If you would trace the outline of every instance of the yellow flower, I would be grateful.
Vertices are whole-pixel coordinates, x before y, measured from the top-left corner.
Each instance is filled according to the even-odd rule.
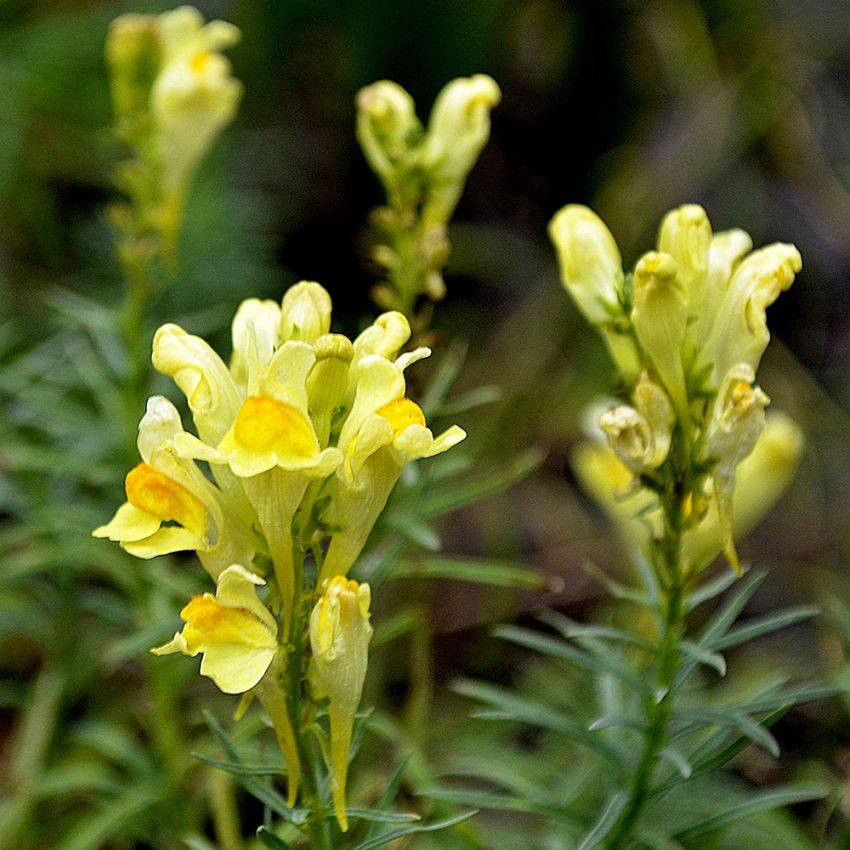
[[[775,413],[766,418],[766,424],[751,453],[738,465],[734,479],[732,531],[735,538],[740,538],[759,523],[789,486],[798,465],[803,445],[801,430],[786,415]],[[583,489],[590,494],[610,518],[627,547],[644,550],[651,540],[660,536],[662,525],[661,511],[654,493],[644,488],[633,488],[633,474],[608,446],[588,441],[579,445],[572,458],[572,466]],[[697,571],[707,567],[728,544],[726,521],[720,517],[717,500],[713,497],[714,485],[710,478],[707,486],[708,502],[697,522],[684,533],[682,543],[682,560],[686,571]]]
[[[369,165],[384,183],[392,185],[415,153],[415,146],[424,131],[415,113],[415,105],[410,95],[400,86],[392,81],[382,80],[361,89],[356,96],[357,113],[356,134]]]
[[[330,754],[331,784],[335,813],[341,829],[347,832],[348,824],[345,808],[346,781],[352,730],[357,708],[360,702],[368,663],[368,645],[373,632],[370,622],[370,589],[368,584],[361,584],[337,575],[333,580],[323,582],[323,595],[313,609],[310,620],[310,643],[313,656],[311,664],[310,681],[316,698],[328,698],[328,712],[330,723]]]
[[[266,582],[240,565],[230,565],[218,578],[216,596],[208,593],[193,597],[179,614],[187,625],[169,642],[150,651],[158,655],[179,652],[193,657],[200,653],[204,654],[200,670],[201,674],[210,677],[224,693],[243,693],[255,687],[269,668],[277,650],[277,624],[268,609],[258,600],[255,587]]]
[[[633,339],[618,326],[625,318],[619,301],[624,278],[620,253],[613,236],[602,220],[590,209],[581,205],[567,205],[554,215],[549,225],[549,235],[556,249],[563,285],[584,317],[598,328],[618,369],[625,375],[637,374],[639,366],[638,357]]]
[[[151,111],[164,188],[167,194],[182,192],[199,162],[220,132],[233,118],[242,93],[242,84],[232,77],[230,62],[217,51],[237,43],[240,36],[238,28],[220,20],[204,25],[202,16],[195,8],[185,6],[158,16],[157,21],[163,46],[163,63],[151,91]]]
[[[96,529],[92,535],[118,541],[125,550],[138,557],[147,558],[182,550],[196,550],[202,563],[214,578],[237,557],[249,562],[255,554],[250,536],[234,522],[222,495],[208,480],[192,461],[179,456],[176,446],[178,437],[183,433],[178,412],[168,400],[159,395],[148,400],[147,411],[140,423],[138,445],[143,461],[128,473],[125,482],[126,500],[109,523]]]
[[[710,223],[704,209],[697,204],[687,204],[669,212],[662,221],[658,239],[658,249],[672,257],[676,264],[678,277],[685,289],[687,300],[687,318],[685,348],[682,353],[686,366],[692,364],[703,341],[703,326],[706,314],[704,310],[708,280],[712,234]]]
[[[109,69],[111,96],[120,136],[126,141],[131,142],[145,130],[149,111],[150,91],[159,69],[161,58],[161,44],[155,18],[148,15],[129,13],[120,16],[111,22],[106,42],[106,58]]]
[[[764,409],[769,403],[769,398],[759,387],[754,386],[755,376],[753,368],[744,362],[730,369],[714,402],[713,411],[706,432],[706,455],[716,463],[713,475],[714,491],[718,509],[718,517],[730,566],[740,573],[741,569],[734,543],[732,521],[736,469],[739,463],[752,452],[766,424]]]
[[[332,305],[330,297],[325,289],[319,283],[304,281],[289,288],[283,298],[281,316],[281,337],[284,341],[291,340],[300,340],[312,344],[321,336],[328,333],[330,326]]]
[[[713,367],[713,382],[717,387],[732,366],[744,362],[756,370],[770,338],[766,320],[766,308],[772,304],[781,292],[789,288],[802,266],[800,254],[793,245],[777,243],[754,252],[744,259],[733,272],[717,310],[712,329],[703,352],[705,362]]]
[[[465,438],[465,432],[457,426],[452,426],[436,438],[426,426],[424,414],[416,403],[406,398],[403,370],[412,360],[424,354],[428,349],[413,352],[392,362],[378,355],[365,356],[357,365],[356,396],[351,410],[341,430],[338,445],[345,458],[329,485],[331,522],[338,530],[333,534],[322,569],[322,578],[346,573],[359,555],[374,524],[382,510],[405,465],[414,460],[433,456],[447,450]]]
[[[436,225],[446,225],[456,206],[468,174],[476,162],[490,135],[490,112],[501,100],[500,88],[492,78],[481,73],[468,78],[458,78],[448,83],[437,96],[430,115],[422,153],[423,166],[428,171],[431,188],[422,215],[426,230]]]
[[[634,301],[631,318],[637,338],[669,394],[683,428],[687,431],[690,425],[689,411],[682,354],[687,324],[687,292],[678,275],[678,265],[671,255],[660,252],[647,252],[637,263],[634,274]]]
[[[603,325],[611,321],[618,314],[619,294],[623,278],[621,256],[614,237],[601,219],[591,210],[585,206],[573,204],[564,207],[550,220],[549,233],[557,252],[563,285],[587,320],[593,325]]]

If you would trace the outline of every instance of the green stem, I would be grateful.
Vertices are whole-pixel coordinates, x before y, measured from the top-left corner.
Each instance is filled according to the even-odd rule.
[[[143,412],[149,368],[149,341],[145,332],[147,310],[155,288],[151,252],[146,247],[143,240],[131,234],[125,234],[118,245],[118,254],[125,280],[125,294],[120,316],[120,326],[127,354],[127,367],[122,388],[126,421],[125,433],[127,442],[127,455],[131,464],[136,462],[136,426]]]
[[[659,572],[666,573],[663,628],[657,648],[654,686],[646,701],[646,715],[647,721],[642,754],[631,785],[629,801],[609,835],[606,850],[624,850],[628,845],[634,830],[650,798],[653,774],[661,752],[667,741],[669,724],[675,697],[672,686],[680,665],[679,645],[684,628],[684,577],[682,573],[680,553],[682,532],[681,491],[675,492],[665,506],[665,525],[664,536],[658,547]]]
[[[304,638],[307,629],[296,628],[293,635],[293,650],[288,669],[288,697],[291,714],[295,720],[294,727],[296,745],[302,769],[302,799],[310,814],[304,827],[309,840],[310,850],[333,850],[334,844],[329,812],[325,806],[321,790],[321,774],[323,758],[317,741],[312,739],[306,729],[311,709],[302,698],[301,673],[303,666],[306,642]]]

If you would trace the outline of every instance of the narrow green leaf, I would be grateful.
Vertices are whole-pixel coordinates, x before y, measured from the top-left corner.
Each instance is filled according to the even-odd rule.
[[[678,831],[675,836],[679,841],[688,842],[758,813],[824,797],[828,794],[828,789],[821,785],[802,783],[801,784],[785,786],[754,794],[749,800],[737,805],[730,806],[711,816],[702,818]]]
[[[438,534],[430,527],[407,514],[399,513],[390,513],[385,518],[386,526],[401,534],[411,542],[431,552],[438,551],[441,547],[441,540]],[[393,570],[393,577],[397,576],[397,570]]]
[[[183,836],[182,842],[190,850],[218,850],[218,848],[210,842],[207,839],[197,835]]]
[[[484,385],[473,389],[443,403],[439,410],[439,416],[452,417],[484,405],[498,402],[502,397],[502,389],[494,385]]]
[[[694,730],[704,725],[717,725],[738,730],[752,741],[763,748],[775,758],[779,756],[780,752],[779,746],[776,740],[769,731],[750,717],[738,711],[727,709],[709,709],[683,708],[674,710],[673,716],[675,720],[684,720],[693,724]]]
[[[511,485],[525,478],[541,463],[546,453],[537,449],[531,449],[518,456],[508,465],[467,483],[457,484],[445,491],[431,491],[426,495],[419,515],[425,519],[431,519],[451,512],[457,509],[474,503],[491,494],[503,491]]]
[[[700,586],[687,596],[685,604],[686,611],[689,612],[705,602],[709,601],[722,593],[732,585],[739,580],[739,576],[730,569],[723,569],[719,576],[712,580]]]
[[[645,695],[646,689],[643,681],[630,670],[609,654],[596,650],[591,652],[573,646],[561,639],[541,634],[518,626],[502,626],[493,630],[496,636],[552,657],[559,658],[595,672],[612,675],[640,695]]]
[[[693,767],[686,757],[677,749],[671,746],[666,746],[661,750],[659,754],[661,758],[671,763],[676,769],[683,779],[689,779],[693,773]]]
[[[389,810],[399,791],[406,770],[412,758],[412,754],[407,754],[400,762],[386,783],[384,790],[378,803],[378,810]],[[381,830],[380,824],[372,823],[368,828],[364,838],[368,839],[376,837],[380,834]]]
[[[581,624],[568,618],[560,612],[548,610],[540,614],[538,619],[555,629],[564,637],[568,639],[579,639],[584,638],[604,640],[621,643],[639,648],[650,653],[656,651],[653,646],[636,635],[625,630],[613,627]]]
[[[698,663],[713,668],[721,676],[726,676],[726,663],[724,657],[718,653],[696,644],[688,640],[681,640],[679,646],[685,656]]]
[[[810,606],[800,606],[761,617],[755,618],[735,628],[729,630],[724,636],[710,642],[709,647],[714,650],[721,650],[744,644],[755,638],[784,628],[798,622],[818,616],[821,610],[816,607]]]
[[[420,406],[429,418],[439,415],[439,411],[459,374],[466,360],[466,353],[469,346],[464,342],[455,339],[448,347],[444,349],[426,390],[420,399]]]
[[[418,824],[402,827],[375,838],[369,839],[355,846],[352,850],[371,850],[375,848],[384,846],[399,838],[413,834],[433,832],[449,828],[465,821],[474,816],[478,812],[472,811],[440,821],[428,824]]]
[[[262,844],[271,850],[293,850],[292,846],[286,842],[264,826],[260,826],[256,833]]]
[[[160,802],[166,790],[158,781],[155,785],[132,786],[119,798],[109,800],[108,804],[95,813],[86,817],[75,825],[55,850],[95,850],[110,843],[125,831],[129,822],[148,809]]]
[[[408,823],[417,822],[421,820],[420,816],[414,813],[383,811],[353,807],[349,807],[345,810],[350,818],[357,818],[374,823]],[[329,819],[333,819],[334,815],[329,813]]]
[[[587,822],[583,816],[565,806],[550,806],[533,801],[522,796],[464,788],[460,789],[437,787],[423,790],[420,795],[430,799],[463,805],[472,806],[476,809],[484,809],[525,814],[534,814],[575,826]]]
[[[737,590],[715,615],[711,617],[697,642],[698,645],[709,646],[727,632],[740,614],[746,604],[765,578],[768,572],[761,570],[752,573],[743,579],[740,586]]]
[[[485,683],[468,680],[461,680],[453,684],[453,689],[463,695],[492,706],[495,711],[479,711],[475,713],[479,716],[501,719],[511,719],[548,729],[565,736],[605,757],[609,763],[620,771],[626,769],[618,751],[608,744],[601,736],[593,734],[558,711],[510,691]]]
[[[598,820],[586,835],[575,850],[591,850],[599,846],[615,825],[629,798],[625,792],[618,792],[611,797]]]
[[[296,824],[304,824],[309,814],[303,809],[289,807],[282,796],[272,787],[251,776],[235,774],[237,781],[260,802],[284,819]],[[229,737],[221,725],[211,712],[204,710],[203,715],[213,735],[222,747],[231,762],[237,765],[242,764],[236,750]]]
[[[692,766],[692,777],[696,777],[726,764],[748,746],[752,743],[750,738],[746,736],[735,737],[730,741],[729,733],[727,729],[722,729],[705,741],[690,754],[690,762]],[[787,708],[777,710],[762,718],[759,723],[765,727],[769,727],[787,712]],[[677,776],[662,783],[653,790],[652,796],[659,796],[663,794],[680,781]]]
[[[422,611],[417,608],[406,608],[391,617],[376,624],[374,633],[370,644],[372,649],[390,643],[400,637],[417,629],[422,624]]]
[[[272,764],[246,764],[218,759],[196,752],[190,754],[198,760],[236,776],[281,776],[286,774],[285,762],[281,759]]]
[[[446,579],[504,587],[522,588],[541,591],[546,587],[546,579],[531,567],[519,566],[513,561],[502,561],[455,557],[427,557],[414,561],[403,561],[393,570],[392,578],[413,578]]]
[[[646,593],[627,586],[613,579],[595,564],[589,561],[582,564],[582,568],[590,577],[604,588],[613,598],[634,603],[643,607],[650,607],[650,599]]]

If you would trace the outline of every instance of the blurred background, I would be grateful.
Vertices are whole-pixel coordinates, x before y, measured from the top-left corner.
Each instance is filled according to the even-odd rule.
[[[768,314],[774,336],[759,383],[806,431],[807,447],[797,479],[779,506],[739,548],[773,571],[753,605],[765,611],[794,600],[815,601],[832,616],[758,647],[762,666],[779,656],[788,670],[824,669],[843,676],[845,615],[850,607],[850,253],[850,6],[841,0],[648,0],[454,0],[450,3],[399,0],[197,2],[206,18],[225,18],[242,28],[243,40],[229,55],[246,91],[237,120],[202,168],[189,201],[180,279],[153,303],[150,332],[162,321],[178,321],[227,350],[227,323],[239,301],[253,295],[277,299],[297,279],[320,280],[334,299],[336,329],[353,334],[371,318],[368,212],[384,200],[354,138],[354,97],[360,86],[388,77],[410,90],[424,119],[438,90],[451,78],[486,71],[503,89],[490,141],[469,180],[452,226],[446,298],[434,311],[434,348],[466,352],[457,394],[485,384],[500,388],[499,400],[453,418],[467,430],[474,464],[490,469],[535,448],[544,457],[537,469],[509,490],[456,513],[439,529],[445,551],[525,563],[548,578],[547,593],[429,583],[436,720],[460,709],[443,691],[457,674],[516,680],[525,661],[493,646],[486,627],[556,604],[581,619],[594,609],[599,592],[579,569],[588,558],[613,570],[624,560],[603,517],[576,485],[568,458],[581,432],[582,407],[611,383],[606,355],[561,289],[545,225],[565,202],[590,204],[614,231],[627,268],[652,244],[663,212],[686,201],[703,204],[716,230],[744,227],[757,245],[793,241],[803,254],[803,272]],[[130,794],[114,831],[86,825],[85,812],[114,808],[130,776],[157,776],[157,763],[140,754],[157,730],[151,713],[173,710],[146,694],[140,654],[161,636],[162,612],[124,607],[134,563],[87,537],[122,498],[121,440],[91,401],[104,392],[91,358],[117,359],[103,309],[120,302],[121,284],[105,209],[114,196],[111,173],[123,154],[113,138],[102,46],[109,20],[124,11],[163,12],[169,4],[6,0],[0,4],[0,671],[0,775],[7,794],[0,814],[23,850],[164,847],[176,814]],[[825,704],[789,720],[778,736],[789,758],[802,751],[841,781],[850,777],[846,715],[839,704]],[[389,657],[384,701],[404,704],[409,688],[403,665]],[[175,592],[194,587],[201,570],[185,561],[193,575],[174,580]],[[49,802],[65,838],[39,821]],[[192,687],[210,699],[210,683],[193,681]]]

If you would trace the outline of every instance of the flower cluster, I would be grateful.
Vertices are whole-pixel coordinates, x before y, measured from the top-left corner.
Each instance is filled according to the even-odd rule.
[[[155,16],[130,13],[113,20],[105,46],[118,136],[132,148],[136,158],[125,165],[120,180],[129,195],[145,202],[148,227],[161,232],[171,243],[176,238],[186,189],[200,162],[224,128],[233,120],[242,94],[242,84],[232,76],[229,60],[219,52],[238,43],[240,29],[220,19],[205,24],[199,11],[187,5]]]
[[[363,684],[369,634],[369,587],[346,579],[406,463],[446,451],[466,436],[457,425],[434,437],[419,406],[405,395],[405,368],[431,353],[426,347],[399,354],[410,336],[410,325],[401,313],[385,313],[354,340],[330,332],[331,300],[319,283],[301,282],[287,291],[281,303],[251,299],[241,303],[232,325],[233,353],[229,367],[204,340],[171,323],[160,327],[154,337],[152,361],[157,370],[173,379],[186,396],[197,433],[185,431],[175,406],[161,395],[151,398],[139,427],[138,448],[143,461],[126,475],[126,500],[110,522],[93,532],[146,559],[178,550],[193,550],[217,585],[216,593],[193,597],[181,613],[185,628],[155,653],[204,654],[201,670],[228,694],[255,690],[270,712],[289,763],[290,795],[293,800],[298,767],[289,718],[274,678],[292,674],[290,653],[280,648],[303,644],[307,629],[300,604],[315,591],[322,593],[310,624],[316,698],[329,696],[335,797],[341,825],[350,728]],[[263,602],[256,590],[269,583]],[[209,465],[209,478],[198,463]]]
[[[480,74],[454,80],[445,86],[436,99],[426,129],[417,117],[412,96],[395,82],[383,80],[361,89],[357,96],[357,136],[366,159],[386,189],[388,205],[377,210],[374,218],[385,239],[374,249],[374,260],[385,270],[387,281],[375,289],[375,298],[383,307],[397,306],[409,315],[419,295],[438,301],[446,292],[441,272],[450,251],[445,229],[456,207],[468,176],[490,135],[490,113],[502,97],[498,85],[488,75]]]
[[[659,538],[662,516],[658,500],[674,497],[683,532],[683,557],[689,570],[700,570],[723,548],[730,564],[740,570],[732,532],[750,525],[774,502],[792,474],[803,443],[798,430],[785,416],[765,417],[768,397],[756,383],[756,371],[769,339],[765,309],[791,284],[802,263],[795,246],[777,243],[752,252],[752,239],[741,229],[714,234],[703,208],[689,204],[669,212],[660,226],[657,249],[641,256],[631,274],[624,273],[616,242],[604,223],[588,208],[572,204],[557,212],[550,224],[550,234],[558,253],[563,283],[582,313],[600,331],[629,395],[626,403],[611,407],[597,420],[609,447],[582,446],[576,459],[579,475],[636,543],[644,540],[647,532]]]

